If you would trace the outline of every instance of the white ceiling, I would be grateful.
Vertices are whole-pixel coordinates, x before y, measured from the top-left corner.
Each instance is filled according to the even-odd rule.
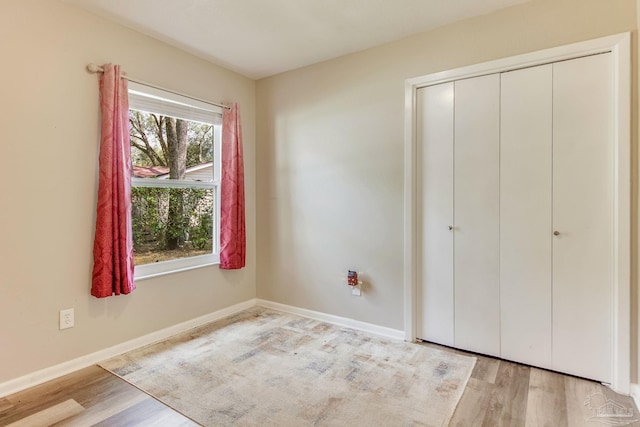
[[[473,16],[484,14],[529,0],[63,0],[170,44],[254,79],[261,78],[365,49]]]

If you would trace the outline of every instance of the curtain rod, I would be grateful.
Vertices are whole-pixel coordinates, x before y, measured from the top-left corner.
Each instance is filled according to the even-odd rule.
[[[205,103],[211,105],[230,110],[232,108],[226,105],[214,103],[206,100],[188,95],[172,90],[168,89],[143,81],[129,77],[130,76],[123,75],[121,78],[140,84],[164,91],[177,95],[181,96]],[[99,73],[104,72],[103,68],[94,63],[89,63],[86,68],[89,72],[94,73]]]

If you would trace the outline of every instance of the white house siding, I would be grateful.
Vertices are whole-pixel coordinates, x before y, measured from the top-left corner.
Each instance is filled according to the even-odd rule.
[[[207,166],[193,170],[187,170],[185,174],[185,179],[190,180],[207,181],[211,181],[213,178],[213,169],[211,164],[207,165]]]

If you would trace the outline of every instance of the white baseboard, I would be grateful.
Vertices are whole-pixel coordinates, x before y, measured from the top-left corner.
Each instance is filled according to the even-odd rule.
[[[0,398],[34,386],[92,365],[104,360],[149,344],[164,340],[174,335],[188,330],[223,318],[257,305],[257,299],[252,299],[176,325],[166,328],[94,353],[79,357],[8,381],[0,384]]]
[[[637,408],[640,408],[640,384],[632,384],[634,383],[630,384],[630,394],[633,399],[635,403]]]
[[[257,305],[268,308],[317,320],[370,333],[388,338],[400,340],[404,340],[405,336],[404,331],[385,327],[348,318],[328,314],[296,307],[261,299],[257,299]]]

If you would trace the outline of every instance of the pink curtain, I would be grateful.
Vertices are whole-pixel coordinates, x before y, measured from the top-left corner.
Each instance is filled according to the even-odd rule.
[[[244,267],[246,263],[245,199],[244,188],[243,150],[238,105],[234,104],[230,110],[225,109],[223,113],[222,146],[222,166],[220,244],[221,248],[220,257],[220,269],[239,269]]]
[[[129,293],[135,289],[132,236],[131,201],[131,161],[127,83],[121,76],[119,66],[105,64],[99,80],[101,111],[101,135],[99,165],[99,180],[96,227],[94,245],[94,261],[91,294],[99,298]]]

